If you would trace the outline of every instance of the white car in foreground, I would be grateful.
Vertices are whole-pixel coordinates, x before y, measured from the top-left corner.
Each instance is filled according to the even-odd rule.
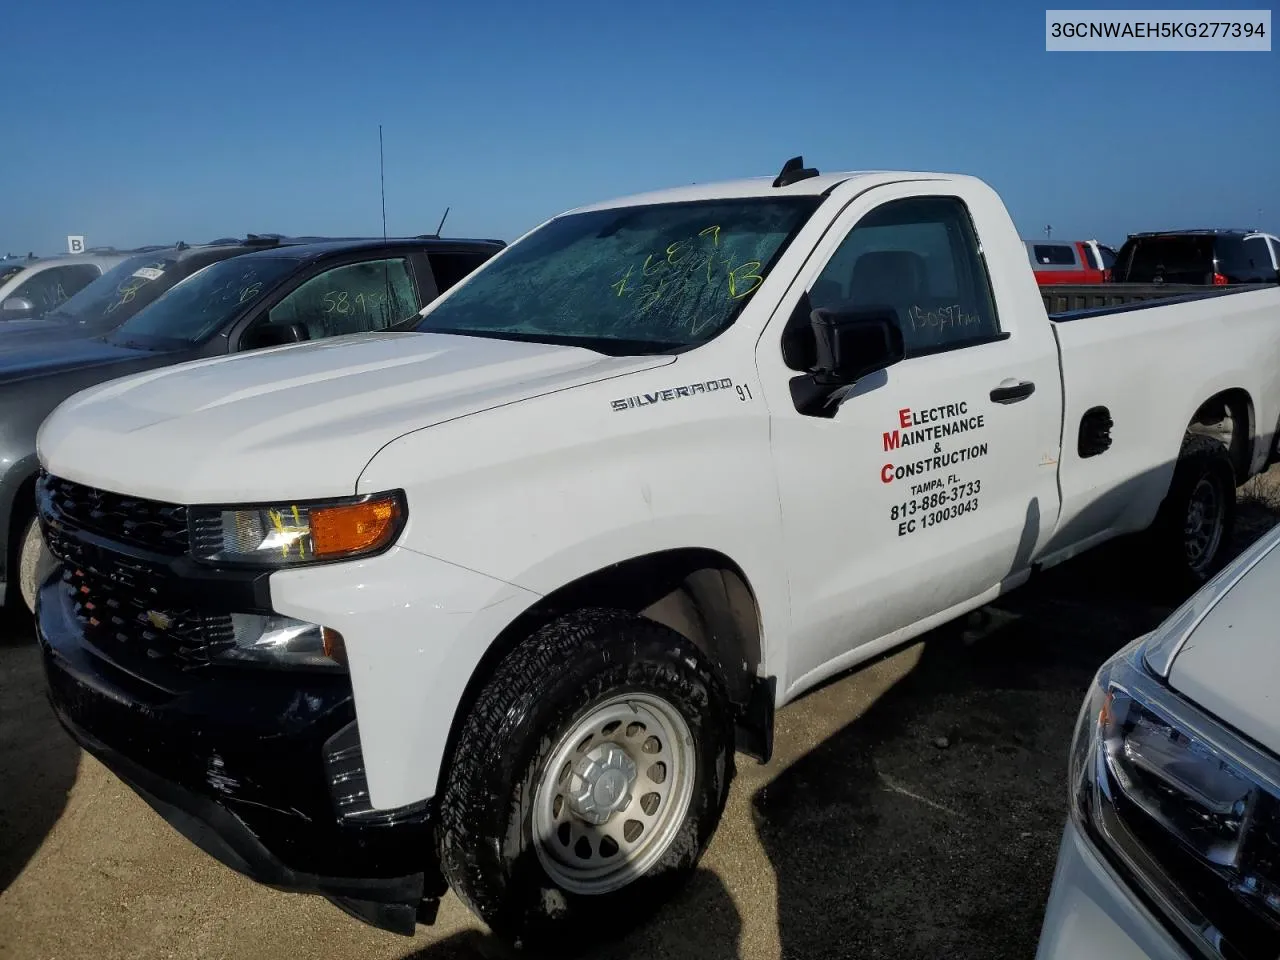
[[[1037,956],[1041,960],[1064,958],[1275,958],[1280,956],[1280,650],[1275,628],[1280,619],[1280,527],[1276,527],[1216,576],[1154,631],[1127,646],[1101,667],[1085,700],[1076,729],[1070,760],[1071,806]]]

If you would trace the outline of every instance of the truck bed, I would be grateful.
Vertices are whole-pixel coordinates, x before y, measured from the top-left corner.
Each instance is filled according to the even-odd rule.
[[[1113,309],[1134,311],[1123,323],[1090,319],[1113,310],[1074,312],[1053,325],[1063,374],[1064,406],[1060,467],[1061,515],[1052,550],[1110,533],[1132,533],[1149,525],[1166,490],[1185,430],[1202,404],[1227,392],[1239,396],[1250,422],[1243,425],[1256,440],[1241,464],[1239,482],[1264,465],[1280,411],[1280,285],[1269,284],[1220,288],[1195,296],[1139,302]],[[1078,445],[1082,424],[1090,415],[1111,421],[1111,445],[1101,456]]]
[[[1275,288],[1276,284],[1244,284],[1221,287],[1187,284],[1131,284],[1106,283],[1102,284],[1051,284],[1039,285],[1045,308],[1051,319],[1057,322],[1143,309],[1159,304],[1186,302],[1262,289]]]

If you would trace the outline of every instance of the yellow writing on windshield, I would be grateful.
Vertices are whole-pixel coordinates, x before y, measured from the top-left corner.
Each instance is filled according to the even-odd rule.
[[[753,259],[736,262],[734,256],[723,256],[720,225],[712,224],[701,229],[693,236],[676,240],[665,247],[661,253],[649,253],[638,264],[633,262],[620,272],[610,284],[610,289],[616,297],[633,299],[640,314],[647,313],[665,299],[689,295],[700,295],[703,291],[714,290],[722,285],[728,300],[741,300],[754,292],[763,281],[761,261]]]

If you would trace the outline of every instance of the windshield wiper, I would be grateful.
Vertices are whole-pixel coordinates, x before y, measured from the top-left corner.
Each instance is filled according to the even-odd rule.
[[[144,343],[136,340],[125,338],[119,338],[109,333],[91,339],[93,339],[113,346],[117,346],[150,352],[155,352],[155,348]]]

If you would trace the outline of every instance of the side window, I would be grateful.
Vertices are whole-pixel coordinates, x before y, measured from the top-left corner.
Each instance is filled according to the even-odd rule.
[[[871,212],[852,229],[814,283],[809,295],[812,308],[844,312],[880,309],[892,309],[902,330],[907,357],[964,346],[999,335],[1000,330],[987,274],[969,212],[960,199],[949,197],[919,197],[890,202]]]
[[[475,252],[430,252],[428,258],[437,286],[438,292],[443,293],[464,278],[489,259],[492,254]]]
[[[1254,237],[1243,242],[1250,261],[1250,271],[1260,282],[1271,279],[1275,269],[1272,265],[1271,255],[1266,237]]]
[[[1235,280],[1240,280],[1250,277],[1254,272],[1245,243],[1238,237],[1223,237],[1219,239],[1215,253],[1218,259],[1218,271],[1228,275]]]
[[[1083,243],[1082,247],[1087,261],[1087,265],[1090,269],[1097,270],[1103,269],[1098,254],[1092,245]]]
[[[406,258],[392,258],[344,265],[326,271],[306,281],[271,308],[265,320],[269,326],[302,325],[312,340],[354,333],[381,330],[409,317],[421,308]]]
[[[29,299],[34,305],[37,313],[45,313],[55,308],[100,276],[99,268],[91,264],[73,264],[40,271],[18,286],[9,296]]]
[[[1046,244],[1035,244],[1033,248],[1033,260],[1037,265],[1060,266],[1075,266],[1077,262],[1074,246],[1063,244],[1056,245]]]

